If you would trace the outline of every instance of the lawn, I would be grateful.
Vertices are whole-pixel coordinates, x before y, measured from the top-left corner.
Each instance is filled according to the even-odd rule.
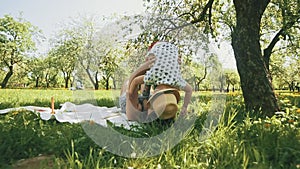
[[[82,103],[87,102],[99,105],[100,106],[106,106],[110,107],[115,106],[116,102],[115,98],[119,95],[119,91],[113,90],[105,91],[107,90],[89,91],[90,90],[74,91],[65,89],[49,90],[22,89],[0,89],[0,109],[16,107],[32,105],[31,106],[51,107],[51,97],[54,97],[55,101],[55,108],[59,108],[61,103],[70,102],[77,102]]]
[[[190,109],[195,115],[195,120],[189,132],[185,134],[182,140],[173,147],[156,155],[133,158],[113,154],[104,147],[98,146],[86,133],[81,124],[60,123],[53,119],[48,121],[41,120],[38,114],[26,111],[13,111],[6,114],[0,115],[0,168],[84,168],[88,169],[95,168],[192,168],[215,169],[266,168],[300,168],[300,123],[299,119],[300,111],[300,100],[299,95],[289,94],[279,94],[280,104],[284,111],[271,118],[250,118],[247,113],[243,110],[242,97],[239,93],[219,94],[203,92],[193,94],[193,102]],[[78,103],[88,102],[103,106],[111,107],[117,105],[117,98],[119,91],[91,91],[85,92],[65,90],[35,90],[1,89],[0,94],[0,109],[30,105],[46,107],[50,107],[51,96],[55,97],[55,108],[59,108],[60,104],[68,101]],[[152,138],[171,128],[176,123],[164,123],[158,120],[150,123],[133,126],[131,130],[111,125],[112,129],[127,136],[134,138]],[[215,123],[208,123],[213,119]]]

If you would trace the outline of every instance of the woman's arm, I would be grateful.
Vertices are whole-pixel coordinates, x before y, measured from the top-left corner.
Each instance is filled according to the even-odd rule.
[[[144,63],[132,73],[129,79],[128,83],[131,84],[132,80],[136,77],[141,76],[139,75],[144,75],[148,69],[149,70],[151,68],[155,61],[155,56],[153,55],[149,55],[148,58],[147,58],[145,63]]]
[[[129,86],[128,91],[127,93],[131,96],[135,94],[139,89],[139,85],[144,84],[144,75],[140,75],[140,76],[135,77],[131,82]]]
[[[140,75],[142,76],[135,77],[130,84],[126,93],[126,115],[128,119],[128,120],[132,120],[136,121],[141,119],[141,114],[142,116],[141,109],[141,108],[138,101],[138,95],[139,85],[144,83],[143,78],[144,80],[144,75]]]
[[[192,89],[191,85],[190,85],[187,83],[183,90],[185,92],[184,101],[180,114],[183,115],[185,115],[187,112],[187,108],[189,103],[190,103],[192,95]]]

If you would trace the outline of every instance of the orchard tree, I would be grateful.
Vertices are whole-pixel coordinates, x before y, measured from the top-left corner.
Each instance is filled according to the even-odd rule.
[[[195,92],[200,90],[200,85],[207,77],[208,72],[208,68],[207,66],[202,64],[198,62],[191,62],[191,63],[188,67],[184,67],[186,68],[181,70],[183,70],[182,73],[184,77],[188,80],[192,81],[191,84],[193,84]]]
[[[45,87],[48,88],[52,86],[53,87],[55,87],[56,86],[58,82],[59,72],[60,72],[58,68],[56,66],[56,62],[57,64],[56,58],[50,55],[49,55],[45,58],[44,63],[45,64],[44,71],[43,75],[44,73],[43,82],[45,83]]]
[[[30,80],[34,81],[34,85],[36,88],[40,87],[41,84],[40,83],[42,80],[44,75],[45,63],[45,58],[44,58],[42,56],[35,58],[31,59],[28,65],[28,75]]]
[[[219,39],[223,37],[230,38],[233,49],[239,75],[245,103],[247,110],[257,112],[261,112],[260,116],[272,116],[279,108],[275,95],[269,70],[269,66],[270,58],[275,49],[280,49],[281,42],[285,40],[287,46],[291,51],[295,51],[299,50],[299,31],[300,5],[297,0],[276,0],[271,2],[270,0],[247,0],[219,1],[215,0],[199,1],[191,0],[177,1],[156,0],[158,1],[150,1],[147,6],[146,21],[140,22],[145,30],[138,38],[152,41],[154,33],[162,40],[170,40],[178,43],[176,44],[190,46],[189,50],[193,51],[197,42],[201,41],[201,34],[210,33],[212,38]]]
[[[1,69],[5,71],[5,76],[1,83],[1,88],[6,88],[8,82],[11,77],[14,73],[14,67],[19,64],[19,65],[23,63],[24,59],[29,52],[35,49],[35,44],[33,38],[34,34],[37,32],[35,27],[30,23],[21,18],[16,19],[6,14],[3,18],[0,18],[0,58],[1,66],[5,66]]]
[[[118,67],[114,72],[114,73],[111,78],[112,78],[113,82],[113,87],[114,89],[118,89],[118,88],[120,89],[123,85],[125,81],[125,77],[127,77],[127,72],[128,66],[124,66],[123,68],[122,62],[120,62],[118,63]]]
[[[270,71],[275,88],[276,87],[279,89],[287,89],[287,88],[291,91],[295,91],[295,88],[300,81],[300,63],[299,56],[297,56],[297,53],[291,53],[289,50],[285,49],[284,50],[274,53],[270,61]]]
[[[28,66],[28,62],[23,62],[22,64],[18,64],[14,66],[14,73],[11,77],[8,83],[7,82],[7,87],[15,87],[20,88],[27,87],[29,83],[28,75],[28,71],[27,66]]]
[[[110,80],[117,64],[116,56],[114,54],[116,50],[116,45],[114,40],[110,34],[105,34],[106,31],[103,31],[96,17],[93,16],[89,17],[81,17],[75,20],[64,28],[62,32],[64,36],[75,39],[79,42],[80,51],[77,57],[78,64],[80,65],[81,69],[77,68],[77,72],[83,69],[86,73],[95,90],[99,89],[99,83],[101,78],[105,81],[107,90],[108,89]]]
[[[105,89],[108,90],[109,88],[109,82],[110,80],[113,76],[115,72],[118,68],[118,64],[116,62],[118,58],[118,50],[114,49],[113,50],[111,46],[111,48],[106,54],[104,57],[101,57],[101,62],[100,69],[102,76],[102,77],[105,82]]]
[[[280,89],[281,89],[285,88],[288,83],[289,85],[290,79],[290,73],[291,73],[288,69],[288,65],[286,58],[289,58],[287,57],[282,57],[282,55],[274,54],[273,55],[272,59],[271,57],[269,68],[273,83],[275,88]]]
[[[234,70],[229,69],[225,70],[224,74],[226,83],[227,85],[226,92],[229,92],[230,90],[230,85],[232,85],[232,92],[236,91],[235,90],[235,86],[238,84],[239,80],[238,73]]]
[[[206,53],[204,57],[199,57],[201,58],[196,57],[196,60],[190,61],[190,63],[186,62],[184,62],[182,66],[183,68],[182,73],[183,71],[183,76],[188,79],[192,79],[194,86],[194,90],[199,92],[200,88],[200,84],[205,80],[209,80],[212,86],[213,85],[220,85],[224,84],[219,82],[223,82],[221,80],[222,76],[220,76],[222,71],[222,67],[220,62],[219,61],[217,56],[213,53]],[[217,78],[208,78],[211,74],[215,74],[214,75],[210,77],[219,77]]]
[[[68,88],[70,82],[72,85],[72,73],[74,73],[77,61],[81,52],[82,48],[81,42],[75,38],[71,38],[73,39],[62,39],[61,41],[57,42],[56,46],[51,50],[49,54],[54,58],[55,63],[55,67],[60,70],[63,74],[63,76],[65,83],[65,88]]]

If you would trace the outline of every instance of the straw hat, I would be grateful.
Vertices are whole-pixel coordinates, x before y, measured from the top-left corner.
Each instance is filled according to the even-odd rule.
[[[174,118],[178,109],[178,105],[177,105],[180,99],[180,95],[177,89],[173,88],[168,88],[164,89],[156,90],[153,95],[149,98],[148,103],[148,107],[151,107],[159,118],[162,119],[167,119]]]

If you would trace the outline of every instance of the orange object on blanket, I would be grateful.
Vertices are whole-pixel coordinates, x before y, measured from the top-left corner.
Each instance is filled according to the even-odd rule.
[[[51,97],[51,114],[55,114],[54,109],[54,97]]]

